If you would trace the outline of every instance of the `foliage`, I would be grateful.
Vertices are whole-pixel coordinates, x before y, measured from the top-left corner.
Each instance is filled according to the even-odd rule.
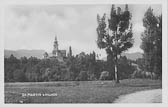
[[[13,73],[13,77],[14,81],[21,82],[26,82],[26,80],[27,82],[26,77],[23,71],[18,69],[16,69]]]
[[[98,15],[97,16],[97,20],[98,24],[97,31],[98,36],[97,41],[97,46],[101,49],[105,49],[108,56],[110,56],[114,63],[116,72],[115,76],[116,80],[116,82],[119,82],[117,66],[118,64],[118,55],[119,55],[123,52],[127,50],[133,46],[133,41],[132,36],[133,38],[132,28],[132,24],[130,23],[131,17],[131,15],[128,9],[128,5],[125,6],[125,10],[123,11],[122,12],[120,7],[118,7],[117,10],[116,10],[114,5],[112,5],[110,16],[108,19],[105,13],[102,18]]]
[[[14,81],[13,73],[15,70],[20,68],[20,64],[19,66],[20,62],[17,58],[12,55],[8,58],[5,58],[4,61],[5,61],[4,64],[4,68],[5,74],[4,72],[5,76],[5,81],[11,82]]]
[[[103,73],[102,71],[99,79],[102,80],[108,80],[109,76],[109,72],[107,71],[103,71]]]
[[[76,78],[76,80],[83,81],[87,81],[88,79],[88,75],[86,71],[82,71],[78,74],[80,75]]]
[[[5,82],[16,82],[20,81],[24,82],[26,81],[33,82],[54,81],[75,80],[80,76],[84,74],[80,74],[80,71],[87,71],[88,77],[89,78],[85,80],[96,80],[96,77],[98,77],[95,70],[100,68],[96,68],[96,65],[95,52],[89,54],[85,54],[84,52],[78,55],[65,58],[63,62],[59,62],[56,58],[51,57],[51,58],[38,59],[34,57],[31,57],[27,59],[26,57],[21,57],[23,58],[18,59],[12,55],[8,58],[5,58]],[[20,77],[25,77],[25,80],[23,78],[21,81]]]
[[[72,57],[72,50],[70,45],[69,50],[68,57]]]
[[[144,56],[143,57],[145,61],[145,71],[157,73],[155,74],[159,75],[157,76],[161,78],[162,72],[162,16],[163,15],[157,16],[153,13],[153,9],[150,7],[149,7],[144,16],[143,21],[143,25],[145,28],[145,30],[142,35],[142,41],[141,48],[142,48],[144,52]]]
[[[135,68],[131,65],[131,61],[126,58],[125,56],[121,56],[118,62],[119,64],[118,63],[119,68],[118,66],[120,73],[119,71],[120,79],[126,79],[130,78],[132,73],[134,72]]]
[[[79,80],[84,81],[88,80],[90,81],[94,80],[98,80],[100,76],[102,71],[108,71],[109,73],[110,77],[109,78],[107,78],[111,80],[115,78],[112,76],[112,72],[109,72],[112,68],[108,62],[109,61],[96,60],[95,56],[96,56],[95,52],[89,53],[91,54],[86,54],[83,52],[79,54],[78,55],[65,58],[63,62],[58,61],[57,59],[52,57],[50,58],[38,59],[34,57],[27,58],[25,57],[18,59],[12,55],[8,58],[5,58],[5,82],[39,82],[58,81],[74,81]],[[129,74],[126,69],[130,70],[131,71],[129,64],[127,64],[128,60],[127,59],[124,63],[120,63],[118,66],[124,69],[120,69],[121,73],[128,78],[127,73]],[[123,78],[122,76],[121,74],[121,78]],[[120,62],[120,58],[119,61]]]

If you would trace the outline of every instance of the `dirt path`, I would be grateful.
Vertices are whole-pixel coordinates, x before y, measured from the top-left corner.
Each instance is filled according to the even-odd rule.
[[[136,92],[131,94],[125,95],[124,95],[118,96],[120,97],[113,102],[116,103],[161,103],[162,101],[162,90],[160,89],[153,89],[155,90],[151,90]]]

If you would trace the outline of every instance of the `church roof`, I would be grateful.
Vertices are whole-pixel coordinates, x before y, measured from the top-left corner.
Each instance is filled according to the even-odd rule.
[[[64,53],[66,53],[66,50],[59,50],[59,52]]]

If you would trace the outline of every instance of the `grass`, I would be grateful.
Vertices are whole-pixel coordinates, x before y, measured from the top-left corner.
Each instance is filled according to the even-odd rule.
[[[161,88],[162,86],[161,81],[157,80],[139,79],[128,79],[124,80],[121,80],[119,85],[114,83],[116,82],[112,81],[68,81],[48,82],[36,82],[26,83],[5,83],[5,103],[112,103],[119,96],[125,94],[132,93],[136,91],[146,90],[153,89]],[[39,95],[34,96],[30,96],[30,94],[38,94],[43,95],[41,94],[58,95],[56,96],[37,96]],[[27,96],[23,96],[23,94],[27,94]]]

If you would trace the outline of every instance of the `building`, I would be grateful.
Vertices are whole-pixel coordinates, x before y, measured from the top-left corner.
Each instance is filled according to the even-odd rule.
[[[52,53],[53,56],[56,57],[66,57],[66,50],[59,50],[58,45],[57,37],[55,37],[55,39],[53,47],[54,47]]]
[[[71,50],[71,47],[69,47],[69,52],[68,52],[68,55],[66,55],[66,50],[59,50],[58,40],[58,41],[56,36],[54,41],[53,50],[51,55],[48,55],[48,53],[46,52],[43,54],[43,57],[44,59],[47,59],[47,58],[55,58],[58,59],[59,61],[61,61],[61,62],[64,61],[64,58],[66,58],[66,57],[71,57],[72,56],[72,50]],[[50,56],[50,57],[49,57]]]

